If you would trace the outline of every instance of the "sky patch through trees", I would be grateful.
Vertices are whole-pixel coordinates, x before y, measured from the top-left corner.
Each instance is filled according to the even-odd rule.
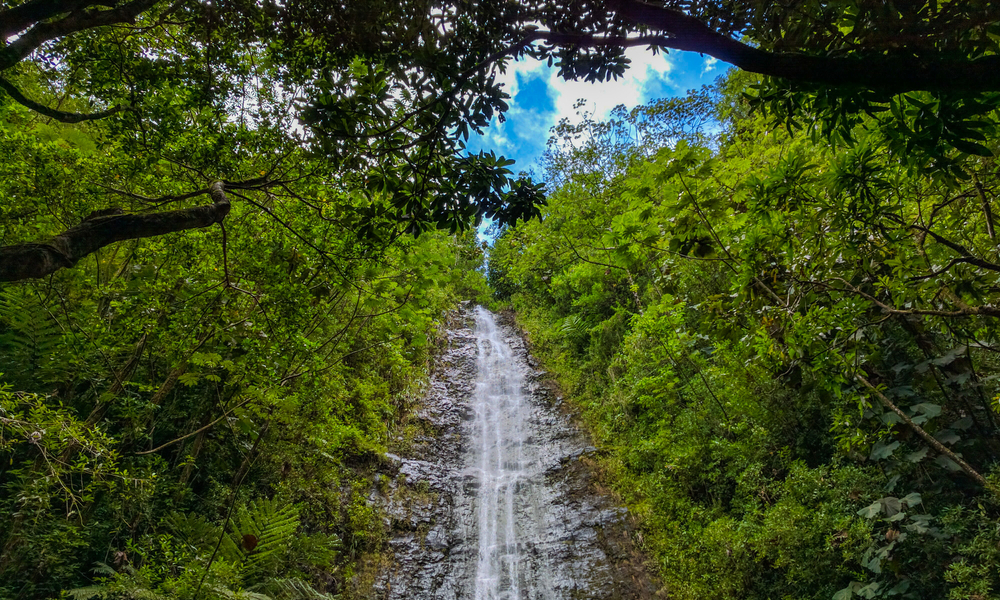
[[[557,69],[537,60],[526,58],[513,63],[501,78],[512,101],[504,123],[494,118],[482,135],[470,141],[470,151],[492,149],[516,161],[515,170],[532,170],[543,152],[549,136],[549,129],[564,118],[579,123],[581,110],[592,114],[595,119],[605,119],[616,105],[623,104],[629,109],[656,99],[683,96],[687,90],[699,88],[726,72],[730,67],[710,57],[691,52],[676,51],[653,55],[644,48],[631,48],[625,53],[632,62],[624,77],[608,82],[567,81],[557,76]],[[581,107],[575,108],[581,98],[585,101]]]

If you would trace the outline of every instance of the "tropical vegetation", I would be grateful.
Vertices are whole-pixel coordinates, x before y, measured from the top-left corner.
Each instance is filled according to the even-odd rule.
[[[0,0],[0,514],[0,598],[365,598],[386,545],[383,518],[368,499],[379,465],[421,392],[447,311],[463,298],[514,307],[539,354],[583,412],[603,451],[603,476],[631,507],[667,594],[680,598],[998,597],[998,372],[996,251],[998,4],[985,0],[928,3],[586,0],[567,2],[438,0],[419,2],[288,0]],[[547,60],[565,77],[604,82],[622,75],[633,46],[700,51],[743,69],[715,87],[555,129],[542,182],[516,174],[508,158],[467,149],[468,140],[510,109],[498,75],[516,58]],[[483,274],[484,250],[472,229],[491,218],[497,235]]]
[[[998,185],[994,137],[985,138],[981,148],[944,152],[949,170],[896,160],[878,115],[862,118],[847,136],[829,140],[822,131],[796,130],[753,108],[753,80],[741,73],[695,94],[613,114],[611,120],[559,127],[547,154],[548,180],[557,183],[541,220],[500,228],[489,257],[489,279],[498,300],[512,305],[546,366],[555,372],[600,442],[606,477],[642,522],[642,535],[672,598],[996,598],[1000,508],[997,291],[1000,268],[993,211]],[[914,93],[910,113],[925,110],[935,101]]]

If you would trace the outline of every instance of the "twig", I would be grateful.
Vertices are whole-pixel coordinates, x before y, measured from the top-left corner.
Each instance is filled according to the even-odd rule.
[[[167,447],[191,437],[213,426],[223,419],[227,417],[235,411],[250,402],[253,398],[252,397],[247,399],[225,412],[221,416],[210,423],[200,428],[185,435],[170,441],[150,450],[133,453],[136,455],[146,455],[157,452]]]
[[[193,595],[193,600],[197,600],[201,589],[213,563],[216,558],[222,543],[226,535],[226,530],[230,521],[235,505],[239,490],[249,470],[250,464],[241,474],[232,492],[232,496],[218,541],[212,555],[205,568],[205,570]],[[269,428],[270,422],[268,421],[262,429],[250,450],[249,455],[253,455],[264,436]]]
[[[993,486],[979,473],[960,457],[941,443],[913,421],[910,417],[865,378],[857,372],[853,377],[872,392],[884,405],[895,413],[916,433],[930,446],[935,450],[953,461],[968,475],[981,485],[995,494],[1000,495],[999,491]]]

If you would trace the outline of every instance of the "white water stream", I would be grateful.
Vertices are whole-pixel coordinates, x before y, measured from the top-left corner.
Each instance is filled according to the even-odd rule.
[[[377,583],[378,597],[393,600],[570,600],[579,598],[621,600],[645,597],[644,575],[630,567],[631,545],[622,533],[624,511],[592,486],[590,472],[581,460],[595,450],[559,408],[559,399],[544,383],[544,373],[534,367],[524,342],[516,330],[485,309],[469,307],[460,312],[447,332],[446,350],[438,356],[428,392],[417,415],[430,435],[414,438],[408,457],[388,456],[397,466],[388,490],[372,491],[372,503],[384,502],[393,531],[390,541],[394,561]]]
[[[512,350],[499,333],[492,313],[478,306],[475,313],[476,323],[475,331],[478,349],[478,365],[476,387],[472,402],[475,416],[472,429],[478,436],[473,445],[478,454],[479,484],[476,505],[478,532],[478,555],[475,585],[475,600],[495,600],[503,598],[521,599],[520,533],[515,517],[515,505],[522,482],[526,488],[530,484],[525,477],[523,449],[526,441],[526,429],[523,421],[524,385],[522,370]]]

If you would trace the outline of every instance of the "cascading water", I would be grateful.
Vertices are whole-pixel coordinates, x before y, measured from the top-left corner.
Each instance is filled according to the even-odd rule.
[[[493,315],[480,306],[475,311],[478,354],[477,382],[473,402],[475,414],[472,430],[479,437],[471,443],[478,453],[479,481],[476,510],[478,529],[478,554],[474,596],[476,600],[493,600],[503,598],[520,599],[522,583],[519,574],[519,533],[515,516],[515,503],[522,498],[529,483],[525,476],[522,451],[526,440],[522,410],[524,381],[512,350],[499,335]]]
[[[392,525],[393,564],[375,585],[380,598],[395,600],[435,599],[460,600],[544,600],[648,598],[653,589],[627,534],[622,510],[593,487],[590,470],[579,460],[594,450],[558,407],[559,401],[543,385],[544,373],[531,367],[522,338],[488,311],[480,307],[459,314],[460,324],[448,328],[448,349],[438,358],[430,389],[417,416],[422,428],[433,433],[412,443],[405,458],[389,455],[397,471],[387,490],[373,490],[370,501],[384,504]]]

